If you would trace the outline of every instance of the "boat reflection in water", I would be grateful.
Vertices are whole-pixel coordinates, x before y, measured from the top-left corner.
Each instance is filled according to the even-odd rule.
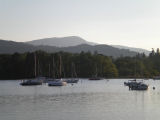
[[[142,81],[138,82],[135,78],[135,80],[129,80],[128,82],[124,82],[124,86],[125,85],[129,87],[129,90],[148,90],[148,86],[150,86],[146,84]]]

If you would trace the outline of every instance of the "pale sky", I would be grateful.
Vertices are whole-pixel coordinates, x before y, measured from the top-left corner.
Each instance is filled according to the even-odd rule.
[[[150,50],[153,48],[158,48],[160,44],[160,0],[0,0],[0,39],[3,39],[17,41],[26,41],[49,37],[57,37],[74,36],[78,36],[83,38],[88,41],[106,44],[124,45],[126,46],[144,48]]]

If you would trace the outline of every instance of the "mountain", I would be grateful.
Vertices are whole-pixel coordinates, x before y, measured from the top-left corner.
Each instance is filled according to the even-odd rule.
[[[150,51],[149,51],[145,49],[138,48],[130,47],[119,45],[110,45],[113,47],[121,49],[128,49],[128,50],[140,53],[146,53],[144,54],[149,55]]]
[[[73,53],[80,53],[82,51],[86,52],[91,51],[89,52],[94,53],[96,51],[100,54],[106,55],[109,56],[117,57],[124,56],[133,56],[137,54],[136,52],[133,52],[129,50],[123,49],[114,48],[114,47],[107,45],[94,45],[83,44],[75,46],[67,47],[63,47],[47,46],[43,45],[37,46],[31,45],[27,43],[20,42],[8,41],[4,40],[0,40],[0,54],[7,53],[7,54],[11,54],[17,52],[21,53],[28,52],[32,52],[38,50],[42,50],[48,52],[57,52],[61,51]]]
[[[85,44],[81,44],[81,45],[69,47],[61,48],[62,52],[63,51],[74,53],[80,53],[82,51],[86,52],[91,51],[89,52],[94,53],[96,51],[100,54],[102,54],[108,56],[118,57],[123,56],[134,56],[138,53],[129,50],[116,48],[108,45],[103,44],[99,45],[93,45],[95,46]]]
[[[24,53],[22,52],[30,51],[34,51],[35,49],[35,47],[31,45],[23,43],[24,42],[17,42],[4,40],[0,40],[0,54],[7,53],[11,54],[17,52]]]
[[[61,37],[57,38],[59,37],[48,38],[40,39],[27,42],[26,43],[37,46],[40,45],[49,46],[64,47],[76,46],[81,44],[96,45],[96,43],[89,42],[79,37],[75,36],[70,36],[68,37]]]
[[[27,42],[26,43],[36,46],[49,46],[64,47],[68,47],[75,46],[83,44],[92,45],[98,45],[98,43],[89,42],[85,40],[82,38],[75,36],[70,36],[66,37],[59,37],[47,38],[36,40],[31,41]],[[146,53],[144,54],[149,55],[150,51],[144,49],[138,48],[130,47],[119,45],[110,45],[113,47],[121,49],[125,49],[136,52],[141,53]]]
[[[0,40],[0,54],[12,54],[16,52],[21,53],[28,52],[32,52],[38,50],[43,50],[47,52],[53,52],[51,51],[56,52],[58,51],[58,48],[57,47],[45,46],[36,46],[21,42],[17,42],[4,40]]]

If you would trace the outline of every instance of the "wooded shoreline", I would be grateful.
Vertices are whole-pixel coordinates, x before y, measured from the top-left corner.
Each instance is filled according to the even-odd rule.
[[[30,52],[19,54],[21,53],[7,54],[0,54],[0,80],[25,79],[23,78],[34,78],[34,65],[35,63],[34,58],[35,54],[37,58],[36,60],[36,64],[37,62],[36,68],[38,76],[51,77],[53,77],[53,74],[56,74],[56,77],[58,77],[57,71],[59,71],[59,68],[57,67],[53,69],[53,64],[58,67],[59,61],[59,56],[63,57],[62,58],[62,77],[67,78],[71,77],[71,64],[74,62],[77,75],[80,78],[88,78],[93,77],[97,74],[98,77],[105,78],[119,78],[117,79],[126,78],[152,78],[155,76],[159,76],[160,74],[160,56],[159,49],[157,49],[157,51],[152,50],[152,51],[148,57],[144,54],[137,54],[136,56],[132,57],[124,57],[122,56],[116,59],[111,56],[105,56],[96,52],[93,55],[89,52],[84,53],[84,52],[74,54],[70,53],[62,52],[53,53],[49,53],[42,51]],[[53,62],[53,57],[55,62],[54,64]]]

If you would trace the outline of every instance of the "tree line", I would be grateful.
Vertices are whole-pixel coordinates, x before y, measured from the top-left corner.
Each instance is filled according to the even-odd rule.
[[[81,78],[88,78],[92,77],[96,75],[99,77],[106,78],[132,78],[136,77],[141,78],[151,78],[151,77],[160,75],[160,53],[158,48],[156,52],[155,53],[154,48],[148,57],[144,54],[137,54],[136,56],[132,57],[124,57],[122,56],[116,59],[110,56],[105,56],[96,52],[92,54],[93,53],[87,52],[83,52],[74,54],[65,52],[49,53],[42,51],[29,52],[21,54],[20,53],[8,54],[1,54],[0,57],[0,79],[4,80],[5,79],[13,79],[34,78],[35,76],[35,70],[37,76],[52,77],[58,78],[60,76],[60,72],[58,71],[61,71],[61,77],[63,77],[67,78],[72,77],[73,67],[72,69],[73,63],[75,67],[74,69],[76,72],[78,77]],[[36,60],[35,58],[36,55]],[[61,62],[60,60],[61,57]]]

